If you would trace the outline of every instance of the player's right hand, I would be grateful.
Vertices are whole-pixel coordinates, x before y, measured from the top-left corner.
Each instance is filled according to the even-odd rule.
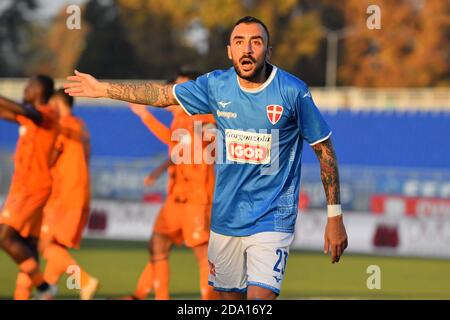
[[[75,70],[75,75],[67,77],[70,82],[64,83],[65,92],[71,96],[96,98],[103,97],[107,97],[107,93],[108,83],[102,83],[89,74],[82,73]]]

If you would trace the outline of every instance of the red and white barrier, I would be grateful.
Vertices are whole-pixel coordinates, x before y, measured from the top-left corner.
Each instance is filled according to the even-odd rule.
[[[397,216],[387,215],[375,215],[367,212],[355,213],[345,212],[344,219],[349,240],[348,253],[428,257],[439,258],[450,258],[450,216],[442,215],[419,216],[413,217],[402,215]],[[132,240],[149,240],[154,222],[161,204],[109,201],[94,201],[88,225],[84,235],[89,238]],[[323,211],[302,213],[298,215],[294,242],[290,248],[294,249],[311,250],[323,253],[323,240],[327,216],[325,207]]]
[[[414,217],[417,216],[425,216],[446,215],[450,217],[450,199],[432,198],[411,197],[383,195],[374,195],[371,199],[371,211],[377,215],[386,214],[402,215]]]

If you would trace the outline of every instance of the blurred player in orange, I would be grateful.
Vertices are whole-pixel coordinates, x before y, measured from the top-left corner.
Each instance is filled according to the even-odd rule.
[[[208,285],[208,277],[209,269],[207,257],[207,247],[209,238],[210,216],[214,185],[214,178],[213,157],[210,157],[210,161],[203,161],[203,158],[194,163],[194,154],[202,156],[206,146],[205,140],[213,140],[212,136],[207,137],[203,135],[207,129],[214,127],[214,118],[210,115],[203,115],[190,117],[179,107],[175,106],[171,110],[174,116],[170,129],[160,122],[141,105],[130,104],[130,109],[141,118],[144,123],[157,138],[168,145],[171,156],[171,160],[165,162],[146,178],[145,183],[151,186],[167,167],[169,176],[167,197],[157,217],[149,244],[150,259],[141,275],[132,299],[145,299],[153,288],[155,292],[155,299],[169,299],[169,255],[173,244],[184,244],[193,250],[199,265],[200,273],[200,287],[202,299],[218,299],[219,295]],[[195,78],[195,74],[191,72],[180,73],[174,83],[181,83]],[[194,141],[194,134],[200,134],[198,146]],[[199,123],[200,133],[194,130],[195,123]],[[180,159],[187,159],[186,163],[180,163]]]
[[[37,287],[37,297],[43,299],[51,299],[56,292],[56,287],[48,284],[39,269],[39,263],[37,249],[37,241],[40,232],[43,208],[50,194],[52,182],[50,171],[50,159],[58,132],[58,122],[57,115],[47,103],[54,90],[54,82],[49,76],[37,75],[30,78],[24,90],[24,103],[20,104],[0,96],[0,118],[20,124],[19,135],[14,160],[14,172],[8,195],[1,211],[0,220],[0,246],[15,262],[19,268],[19,273],[16,283],[15,299],[28,299],[32,286]]]
[[[44,216],[42,224],[40,239],[40,250],[47,262],[44,274],[44,278],[49,284],[56,285],[62,274],[68,272],[75,276],[75,288],[80,289],[80,297],[83,301],[92,299],[99,285],[99,281],[85,272],[76,262],[67,250],[69,248],[78,248],[81,240],[84,227],[87,221],[90,207],[90,186],[89,175],[90,137],[83,120],[72,114],[73,104],[73,97],[68,95],[62,90],[57,90],[49,100],[49,104],[59,115],[60,132],[57,139],[52,159],[52,175],[53,181],[51,195],[44,209]]]

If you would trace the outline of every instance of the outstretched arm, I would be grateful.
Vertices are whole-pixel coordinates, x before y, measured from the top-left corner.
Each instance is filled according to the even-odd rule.
[[[114,83],[100,82],[91,75],[75,71],[75,76],[69,76],[67,79],[71,81],[64,84],[65,92],[72,96],[96,98],[108,98],[140,104],[149,105],[157,107],[165,107],[170,105],[179,104],[172,93],[173,85],[166,85],[151,83],[134,84],[120,83]]]
[[[2,119],[13,122],[17,122],[15,116],[16,115],[8,110],[4,110],[0,108],[0,119]]]
[[[171,140],[171,130],[162,123],[148,111],[146,109],[144,105],[135,104],[130,102],[129,106],[130,110],[138,116],[141,120],[154,135],[165,144],[169,144]]]
[[[13,101],[8,99],[1,96],[0,97],[0,118],[10,121],[16,122],[16,115],[24,113],[23,109],[21,105]]]
[[[332,263],[339,262],[340,257],[343,253],[347,246],[347,236],[340,208],[340,192],[338,166],[336,157],[332,143],[330,138],[322,142],[312,146],[320,163],[321,176],[328,205],[328,219],[324,237],[324,251],[326,255],[331,248],[331,256]]]
[[[42,114],[35,108],[30,105],[25,106],[4,97],[0,96],[0,118],[10,121],[14,122],[18,122],[15,116],[21,115],[26,117],[32,120],[35,124],[40,125],[42,122]]]
[[[162,163],[156,168],[145,178],[144,183],[147,186],[152,186],[164,172],[165,171],[173,164],[170,159],[168,159]]]

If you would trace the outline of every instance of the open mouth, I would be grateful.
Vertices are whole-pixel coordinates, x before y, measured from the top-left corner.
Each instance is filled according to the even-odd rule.
[[[242,69],[246,71],[251,70],[253,67],[254,63],[251,59],[247,58],[245,58],[241,60]]]

